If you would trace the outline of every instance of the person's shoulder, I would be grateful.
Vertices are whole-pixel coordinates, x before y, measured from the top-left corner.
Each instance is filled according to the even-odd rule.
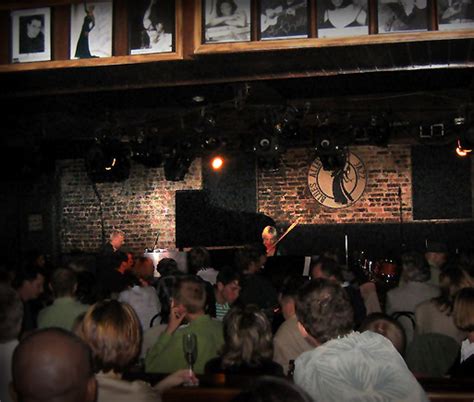
[[[287,336],[288,335],[293,333],[298,330],[297,325],[297,320],[294,320],[294,318],[290,318],[290,319],[284,321],[279,327],[276,333],[275,332],[274,340],[277,341]]]
[[[148,383],[139,380],[133,381],[128,381],[118,378],[112,378],[102,374],[97,374],[96,376],[98,384],[98,393],[97,402],[104,402],[112,400],[120,402],[123,401],[133,400],[135,402],[156,402],[158,397],[157,393]]]

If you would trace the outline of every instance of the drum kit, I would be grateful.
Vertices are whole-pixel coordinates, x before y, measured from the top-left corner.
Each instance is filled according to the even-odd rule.
[[[358,251],[356,255],[354,270],[357,274],[367,281],[371,281],[385,288],[392,288],[397,286],[400,278],[401,268],[397,262],[391,258],[381,258],[377,259],[369,257],[365,251]]]

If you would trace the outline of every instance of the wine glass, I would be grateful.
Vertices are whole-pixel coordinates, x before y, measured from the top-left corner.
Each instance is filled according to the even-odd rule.
[[[197,339],[196,334],[192,333],[183,334],[183,349],[187,363],[188,363],[189,373],[191,376],[193,373],[193,367],[196,361],[197,357]],[[193,386],[198,385],[190,381],[187,382],[182,385],[189,386]]]

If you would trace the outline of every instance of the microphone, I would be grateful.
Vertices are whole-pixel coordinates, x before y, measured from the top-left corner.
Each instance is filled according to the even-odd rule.
[[[153,253],[156,247],[160,233],[158,230],[157,234],[154,244],[153,248],[147,248],[146,247],[145,252],[152,253]]]
[[[157,231],[157,234],[153,248],[153,252],[156,248],[156,246],[160,235],[160,231]]]

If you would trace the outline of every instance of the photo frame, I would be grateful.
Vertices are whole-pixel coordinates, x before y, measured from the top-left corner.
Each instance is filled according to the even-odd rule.
[[[176,0],[135,0],[133,6],[129,6],[128,13],[129,31],[130,37],[129,41],[130,45],[129,51],[131,55],[140,54],[165,53],[175,51],[176,45]]]
[[[304,38],[308,37],[308,0],[261,0],[260,13],[260,36],[261,40],[287,39]]]
[[[203,42],[208,43],[239,42],[251,41],[251,0],[204,0],[203,25],[203,31],[204,35]]]
[[[71,5],[71,23],[70,46],[70,59],[82,59],[112,57],[112,35],[113,13],[113,5],[112,0],[107,1],[83,2]]]
[[[317,25],[319,38],[341,37],[369,35],[368,18],[368,0],[321,0],[317,2],[317,12],[318,18]]]
[[[47,61],[51,60],[51,9],[48,7],[32,9],[16,10],[11,12],[12,30],[11,34],[12,42],[12,62],[17,63],[43,61]]]
[[[427,0],[409,0],[402,2],[398,0],[378,0],[378,29],[379,33],[401,32],[412,31],[427,31],[428,27],[428,13]]]
[[[474,29],[474,0],[438,0],[437,4],[438,10],[438,25],[440,31],[446,30],[463,29]]]

